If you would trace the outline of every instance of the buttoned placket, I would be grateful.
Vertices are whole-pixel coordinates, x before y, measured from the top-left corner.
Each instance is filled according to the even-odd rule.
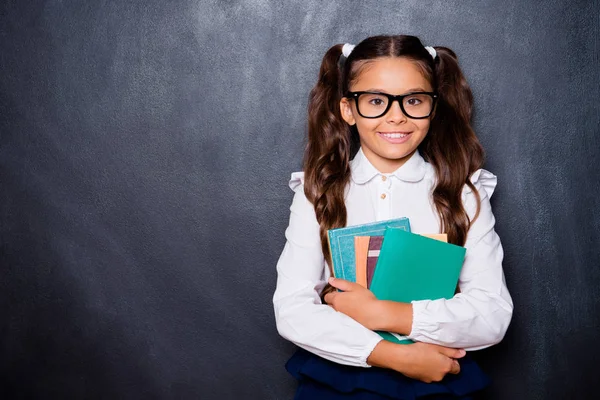
[[[381,175],[376,178],[377,198],[376,197],[377,206],[377,220],[379,221],[386,220],[391,218],[392,204],[391,200],[392,194],[392,181],[391,176]]]

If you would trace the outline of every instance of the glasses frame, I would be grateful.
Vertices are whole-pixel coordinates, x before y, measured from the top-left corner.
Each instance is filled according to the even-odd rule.
[[[354,99],[358,113],[362,118],[373,119],[379,118],[388,113],[394,101],[398,101],[401,110],[406,117],[413,119],[425,119],[430,117],[434,110],[438,97],[437,93],[433,92],[413,92],[402,95],[393,95],[381,92],[361,91],[356,92],[348,92],[345,97]],[[428,115],[421,117],[415,117],[411,116],[405,111],[403,103],[404,98],[418,94],[425,94],[432,97],[432,105],[430,113]],[[388,103],[386,108],[383,113],[377,116],[366,116],[361,113],[358,103],[359,96],[363,94],[371,94],[384,96],[388,98]]]

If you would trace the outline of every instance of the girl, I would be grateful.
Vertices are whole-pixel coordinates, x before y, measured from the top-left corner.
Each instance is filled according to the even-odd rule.
[[[496,177],[482,168],[483,150],[471,127],[472,95],[453,52],[445,47],[424,47],[418,38],[411,36],[379,36],[367,38],[356,46],[335,45],[324,55],[317,83],[310,95],[308,111],[308,141],[304,162],[304,173],[293,173],[290,186],[295,192],[286,236],[287,242],[277,265],[278,279],[273,301],[278,332],[301,348],[287,364],[287,369],[301,381],[295,398],[400,399],[436,395],[440,398],[463,398],[485,386],[486,378],[472,361],[464,357],[465,351],[485,348],[501,341],[511,320],[513,305],[505,284],[502,266],[503,253],[489,201],[496,185]],[[451,299],[415,301],[410,304],[380,301],[368,290],[355,283],[332,278],[327,229],[408,216],[414,233],[447,232],[449,242],[466,247],[467,251],[459,282],[459,293]],[[374,329],[396,332],[415,340],[413,345],[401,345],[382,340]]]

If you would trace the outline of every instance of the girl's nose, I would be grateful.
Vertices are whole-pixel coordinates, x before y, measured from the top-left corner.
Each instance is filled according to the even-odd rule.
[[[386,115],[387,121],[391,123],[398,123],[405,122],[407,118],[405,114],[403,113],[401,108],[400,105],[399,100],[396,100],[392,102],[390,109]]]

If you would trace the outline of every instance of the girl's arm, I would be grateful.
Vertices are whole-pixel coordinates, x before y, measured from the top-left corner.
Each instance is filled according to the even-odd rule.
[[[438,381],[444,378],[447,373],[456,374],[460,373],[460,365],[456,359],[462,358],[466,353],[463,349],[454,349],[430,344],[418,343],[407,345],[403,345],[395,344],[384,340],[379,342],[369,357],[368,360],[369,365],[393,369],[409,377],[427,382]]]
[[[321,303],[320,293],[326,282],[327,276],[323,273],[328,270],[325,266],[319,235],[319,228],[312,204],[306,199],[301,181],[302,175],[298,173],[289,185],[296,191],[292,204],[289,225],[285,233],[287,241],[277,264],[277,285],[273,299],[277,329],[282,336],[300,347],[329,360],[342,364],[368,367],[367,359],[375,347],[383,338],[346,315],[338,312],[329,306]]]
[[[489,201],[497,182],[496,177],[488,171],[478,169],[471,178],[480,196],[480,212],[478,217],[472,224],[468,234],[465,246],[467,250],[459,281],[460,292],[451,299],[428,300],[412,302],[413,314],[412,328],[409,337],[413,340],[453,347],[475,350],[491,346],[502,341],[512,317],[513,303],[506,286],[502,265],[503,257],[503,250],[498,236],[494,229],[495,220]],[[466,186],[463,195],[463,203],[468,214],[473,219],[477,204],[477,198]]]
[[[340,279],[329,278],[329,283],[334,287],[344,292],[332,292],[327,294],[324,299],[331,306],[338,311],[350,316],[363,325],[371,330],[378,330],[398,333],[404,335],[408,335],[411,331],[413,316],[413,311],[412,304],[390,301],[377,300],[374,294],[369,290],[356,283]]]

